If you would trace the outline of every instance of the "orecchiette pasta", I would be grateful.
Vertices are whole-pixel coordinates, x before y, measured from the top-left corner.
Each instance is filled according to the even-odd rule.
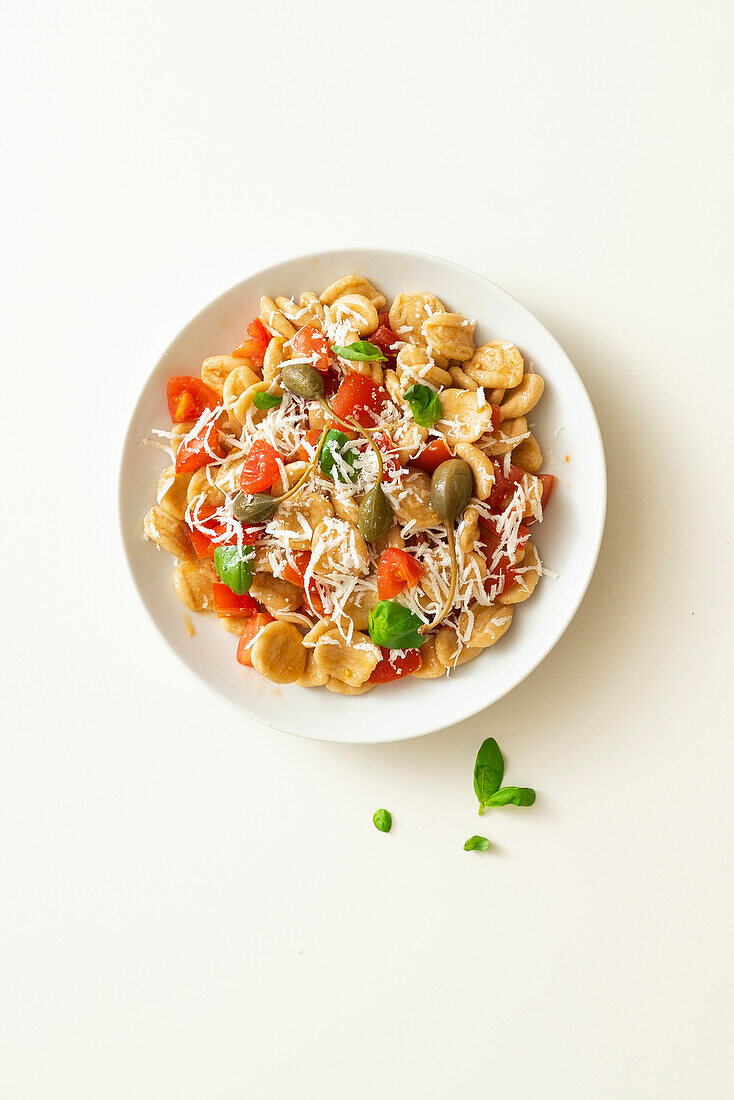
[[[513,344],[499,340],[475,345],[475,323],[425,290],[400,291],[390,302],[365,276],[353,272],[333,282],[320,294],[298,287],[260,299],[260,313],[233,354],[214,354],[201,363],[199,378],[178,375],[168,387],[173,430],[159,433],[173,459],[160,475],[155,504],[143,519],[145,537],[174,556],[173,589],[187,612],[211,612],[237,643],[236,660],[273,683],[355,696],[407,675],[427,681],[451,674],[500,640],[512,624],[514,606],[531,597],[545,571],[533,541],[555,480],[541,471],[543,455],[526,419],[543,396],[544,383]]]

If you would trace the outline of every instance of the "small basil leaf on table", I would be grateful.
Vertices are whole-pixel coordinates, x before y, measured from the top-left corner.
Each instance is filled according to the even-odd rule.
[[[259,392],[254,395],[253,402],[254,406],[259,410],[264,411],[277,407],[281,404],[282,400],[281,396],[264,392]]]
[[[343,480],[344,472],[336,462],[337,453],[350,468],[349,479],[354,482],[357,478],[357,472],[353,469],[357,456],[355,451],[351,449],[345,450],[345,445],[350,442],[349,437],[344,433],[335,429],[330,429],[326,434],[319,458],[319,462],[322,472],[336,481]]]
[[[408,649],[419,648],[426,641],[426,637],[418,632],[423,622],[406,607],[396,601],[379,601],[369,615],[369,634],[374,643],[389,649]]]
[[[386,833],[390,831],[392,824],[392,818],[390,812],[383,808],[376,810],[373,816],[373,823],[378,830]]]
[[[500,788],[504,772],[504,761],[498,745],[494,738],[488,738],[481,745],[477,755],[474,770],[474,789],[480,805],[479,811],[480,815],[489,803],[489,799]]]
[[[366,340],[360,340],[345,346],[332,345],[332,349],[339,357],[355,361],[386,361],[386,357],[378,347]]]
[[[464,845],[464,851],[487,851],[490,845],[489,841],[486,837],[475,835],[469,838],[468,838]]]
[[[427,386],[420,384],[414,384],[403,394],[410,405],[414,421],[421,426],[431,428],[443,417],[443,407],[440,399],[437,394]]]
[[[486,805],[491,807],[495,807],[509,805],[524,807],[532,806],[536,799],[536,794],[534,790],[530,788],[524,788],[513,786],[510,786],[501,788],[491,795]]]
[[[251,587],[253,576],[253,563],[255,552],[253,545],[247,545],[240,548],[236,546],[226,547],[216,547],[214,551],[214,562],[216,571],[222,582],[226,585],[237,595],[244,595]]]

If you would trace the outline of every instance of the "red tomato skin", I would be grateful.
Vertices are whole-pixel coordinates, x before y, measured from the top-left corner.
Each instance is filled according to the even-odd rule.
[[[331,348],[325,336],[312,325],[304,325],[292,339],[291,344],[293,351],[297,353],[297,357],[310,357],[314,352],[319,356],[317,360],[313,362],[313,366],[322,373],[328,373],[332,361]]]
[[[338,417],[351,417],[364,427],[374,426],[375,421],[371,413],[382,413],[388,398],[386,390],[372,381],[370,378],[355,371],[349,371],[341,383],[337,392],[330,403],[333,411]]]
[[[491,405],[491,415],[492,419],[491,423],[492,431],[497,431],[499,427],[500,421],[500,407],[497,405]]]
[[[315,448],[321,435],[321,431],[317,429],[309,429],[305,434],[305,443],[308,443],[310,446]],[[305,462],[310,462],[311,456],[302,441],[299,447],[299,458]]]
[[[378,312],[378,326],[390,327],[389,312],[386,310],[382,312]]]
[[[400,348],[395,345],[400,343],[400,339],[388,325],[380,324],[376,330],[369,337],[369,342],[379,348],[383,355],[394,358]]]
[[[392,480],[397,472],[402,469],[402,465],[400,457],[389,436],[385,433],[376,433],[372,438],[382,453],[384,474],[387,480]]]
[[[259,612],[251,617],[246,624],[242,633],[240,636],[236,653],[236,660],[241,664],[247,667],[252,667],[252,663],[250,657],[250,651],[254,638],[260,630],[269,623],[276,620],[269,613],[263,612]]]
[[[239,484],[243,492],[249,494],[262,492],[270,488],[278,478],[280,473],[279,462],[280,457],[274,447],[264,439],[256,439],[249,451],[240,475]]]
[[[381,555],[377,571],[377,591],[379,600],[388,600],[393,598],[407,587],[414,587],[422,576],[424,571],[422,566],[413,556],[398,548],[388,548]]]
[[[439,465],[452,457],[451,452],[444,440],[440,439],[434,439],[415,457],[411,461],[410,465],[432,474]]]
[[[536,476],[541,480],[543,488],[541,498],[541,505],[543,509],[545,508],[552,495],[556,481],[555,475],[541,473]]]
[[[270,334],[259,316],[247,325],[247,331],[250,338],[245,340],[232,351],[232,357],[248,358],[258,367],[262,367],[265,353],[271,339]]]
[[[505,478],[502,469],[502,465],[496,461],[493,462],[495,479],[492,491],[486,503],[494,511],[501,511],[503,503],[508,495],[514,491],[515,484],[523,477],[523,470],[514,464],[510,464],[509,478]]]
[[[247,593],[240,595],[235,594],[228,586],[220,582],[214,582],[213,589],[214,608],[218,617],[249,617],[258,611],[258,603]]]
[[[209,536],[197,528],[188,523],[189,536],[198,558],[213,560],[216,546],[226,546],[237,545],[238,538],[236,533],[226,538],[222,538],[226,529],[225,525],[217,522],[207,523],[208,517],[199,514],[199,522],[212,532]],[[250,526],[240,525],[243,543],[254,545],[264,529],[264,525]]]
[[[216,421],[203,428],[192,440],[180,444],[176,453],[175,464],[175,472],[193,472],[214,461],[211,452],[222,458],[224,454],[218,435],[218,429]]]
[[[369,678],[370,683],[379,684],[391,682],[417,671],[422,667],[422,660],[420,649],[411,649],[406,651],[405,656],[393,658],[394,663],[390,661],[391,650],[381,647],[382,657]]]
[[[173,376],[168,379],[166,391],[168,407],[171,420],[175,423],[181,423],[190,420],[197,420],[206,409],[214,409],[221,403],[217,393],[200,379],[192,376]]]
[[[295,565],[287,563],[282,575],[283,579],[302,588],[304,587],[304,574],[311,557],[311,551],[298,551],[293,554]]]

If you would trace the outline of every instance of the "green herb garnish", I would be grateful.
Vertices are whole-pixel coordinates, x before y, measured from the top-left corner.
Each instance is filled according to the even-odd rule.
[[[535,791],[530,788],[523,788],[511,786],[501,787],[504,771],[504,760],[495,738],[488,738],[481,745],[477,755],[474,771],[474,787],[479,803],[479,814],[481,815],[485,808],[508,805],[523,806],[531,806],[535,801]]]
[[[259,392],[254,395],[253,404],[259,410],[264,411],[280,406],[283,397],[265,392]]]
[[[337,453],[350,468],[348,476],[352,482],[357,480],[357,471],[353,469],[356,462],[357,454],[353,449],[345,449],[350,440],[346,434],[336,429],[332,429],[327,432],[320,454],[319,463],[322,471],[335,481],[344,480],[343,476],[344,472],[334,459]]]
[[[344,347],[333,345],[332,349],[337,355],[348,360],[369,362],[374,361],[387,361],[387,358],[378,347],[366,340],[361,340]]]
[[[469,838],[468,838],[464,845],[464,851],[487,851],[490,845],[489,841],[486,837],[475,835]]]
[[[214,551],[214,562],[216,571],[222,582],[226,585],[237,595],[244,595],[251,587],[253,576],[253,565],[255,550],[251,544],[241,547],[233,546],[229,547],[217,546]]]
[[[420,384],[414,384],[403,394],[410,405],[414,421],[423,427],[430,428],[443,418],[443,407],[440,399],[437,394],[427,386]]]
[[[376,810],[373,816],[373,823],[378,830],[386,833],[390,832],[392,824],[392,818],[390,812],[383,808]]]
[[[379,646],[391,649],[409,649],[421,647],[427,638],[418,631],[423,624],[419,617],[402,604],[388,600],[378,602],[369,615],[369,631],[372,641]]]

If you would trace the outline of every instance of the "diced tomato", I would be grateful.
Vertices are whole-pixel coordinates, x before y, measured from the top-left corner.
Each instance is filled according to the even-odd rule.
[[[394,345],[400,342],[400,338],[387,325],[381,324],[369,337],[369,342],[376,346],[386,356],[391,357],[395,357],[399,348]]]
[[[271,339],[270,334],[259,316],[247,325],[247,330],[249,338],[245,340],[232,351],[233,357],[248,358],[258,367],[262,367],[265,352]]]
[[[369,678],[370,683],[379,684],[393,681],[417,671],[422,667],[422,660],[420,648],[406,650],[403,656],[398,656],[395,651],[381,647],[382,657]]]
[[[411,461],[411,465],[415,466],[429,473],[433,473],[438,466],[445,461],[451,458],[451,453],[446,443],[443,439],[434,439],[415,457]]]
[[[176,452],[175,465],[175,472],[193,472],[205,466],[219,458],[224,458],[224,452],[219,439],[217,422],[213,421],[209,424],[203,426],[193,438],[184,437]]]
[[[194,527],[189,523],[189,536],[197,556],[201,559],[213,560],[216,546],[236,545],[238,541],[238,535],[237,531],[223,538],[227,526],[211,518],[216,509],[208,508],[199,510],[197,517],[199,523],[199,527]],[[254,525],[248,526],[237,524],[238,529],[241,533],[242,541],[249,545],[255,544],[264,529],[264,525]],[[201,532],[200,527],[205,528],[208,533]]]
[[[298,551],[293,554],[294,561],[294,565],[287,563],[282,575],[283,579],[288,581],[293,584],[304,587],[304,574],[310,560],[311,555],[310,551]]]
[[[552,494],[555,485],[556,479],[554,475],[541,473],[537,475],[542,483],[543,489],[542,487],[541,505],[544,510]]]
[[[304,443],[308,444],[312,448],[316,447],[322,431],[315,429],[310,429],[305,434],[305,438],[299,447],[299,456],[302,461],[309,462],[312,456],[304,445]]]
[[[491,427],[493,432],[499,428],[500,420],[500,407],[497,405],[491,405],[491,418],[492,416]]]
[[[169,412],[172,422],[181,423],[190,420],[197,420],[206,409],[215,409],[220,402],[218,394],[200,379],[190,376],[174,376],[168,379],[167,388],[167,399]]]
[[[280,469],[279,463],[280,456],[273,446],[264,439],[257,439],[251,446],[240,474],[239,484],[244,493],[249,494],[262,492],[270,488],[279,477]]]
[[[374,442],[382,453],[384,475],[386,480],[393,480],[398,471],[402,470],[402,465],[398,451],[396,450],[392,441],[387,433],[381,432],[373,436]]]
[[[313,357],[313,366],[322,373],[328,373],[331,362],[331,349],[328,341],[324,335],[312,325],[304,325],[291,340],[291,346],[297,357],[309,358]]]
[[[217,615],[224,618],[231,617],[249,617],[258,611],[258,603],[247,593],[240,595],[235,594],[227,585],[219,582],[213,582],[213,591],[214,607]]]
[[[318,590],[316,578],[312,576],[306,588],[306,599],[301,610],[307,614],[312,610],[317,614],[323,617],[325,613],[325,609]]]
[[[378,326],[390,327],[389,311],[385,310],[386,311],[378,312]]]
[[[240,636],[236,653],[236,658],[239,663],[248,667],[252,667],[250,652],[253,643],[260,630],[271,622],[275,621],[274,617],[266,612],[259,612],[249,618]]]
[[[522,479],[523,471],[520,467],[511,464],[509,470],[509,478],[504,476],[502,463],[493,461],[495,479],[491,494],[487,500],[488,506],[495,511],[500,511],[506,499],[514,490],[516,483]]]
[[[381,555],[377,571],[377,591],[379,600],[388,600],[393,598],[407,587],[414,587],[422,576],[424,571],[422,566],[414,557],[403,550],[396,548],[388,548]]]
[[[335,414],[340,417],[352,417],[362,426],[368,427],[374,426],[375,418],[372,414],[381,414],[387,402],[388,395],[385,389],[374,382],[370,378],[355,371],[349,371],[341,383],[337,392],[330,403]]]

